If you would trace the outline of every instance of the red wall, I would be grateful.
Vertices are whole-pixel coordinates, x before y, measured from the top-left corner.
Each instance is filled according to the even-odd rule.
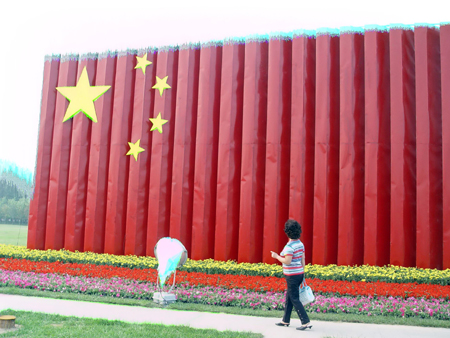
[[[296,34],[292,37],[276,37],[189,47],[87,56],[48,57],[45,63],[35,188],[30,208],[28,248],[59,249],[141,255],[152,255],[155,243],[164,236],[176,237],[185,245],[191,258],[274,263],[269,251],[280,251],[287,240],[282,228],[288,218],[297,219],[302,225],[307,263],[348,265],[362,264],[381,265],[389,264],[434,268],[450,268],[450,185],[450,131],[442,127],[450,122],[450,26],[373,29],[355,32]],[[110,89],[95,102],[98,123],[94,123],[81,113],[66,122],[62,122],[68,102],[54,87],[75,85],[85,65],[92,85],[111,85]],[[161,113],[166,122],[162,134],[150,131],[150,119]],[[127,155],[129,143],[139,140],[145,151],[139,154],[138,161]],[[136,57],[147,53],[151,63],[144,73],[136,68]],[[163,97],[153,87],[157,77],[169,76]]]

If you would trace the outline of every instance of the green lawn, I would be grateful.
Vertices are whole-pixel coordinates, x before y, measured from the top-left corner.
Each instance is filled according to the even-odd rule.
[[[0,224],[0,244],[9,244],[21,246],[27,246],[27,239],[28,227],[29,226],[25,225]]]
[[[177,337],[178,338],[198,338],[214,337],[221,338],[263,338],[262,334],[227,331],[220,331],[209,329],[194,329],[187,326],[176,326],[172,325],[168,326],[159,324],[134,324],[118,321],[112,321],[101,319],[80,318],[24,311],[2,310],[0,315],[12,315],[16,316],[16,325],[20,325],[20,329],[1,334],[1,337],[31,337],[36,338],[59,337],[95,338],[114,337],[120,338],[125,337],[142,338],[146,337],[165,338]]]

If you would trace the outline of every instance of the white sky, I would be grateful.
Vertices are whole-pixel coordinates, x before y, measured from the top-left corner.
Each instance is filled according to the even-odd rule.
[[[114,0],[87,0],[68,1],[43,0],[34,2],[26,1],[7,1],[11,9],[2,6],[0,16],[0,159],[8,160],[33,171],[35,163],[43,76],[44,56],[48,54],[99,52],[110,50],[138,49],[142,47],[171,45],[189,42],[199,42],[275,32],[287,32],[298,29],[337,28],[345,26],[362,26],[371,24],[386,25],[396,23],[408,24],[421,23],[437,24],[450,21],[450,12],[445,4],[448,0],[405,1],[389,0],[343,1],[263,0],[212,0],[208,1],[190,0],[145,0],[118,1]]]

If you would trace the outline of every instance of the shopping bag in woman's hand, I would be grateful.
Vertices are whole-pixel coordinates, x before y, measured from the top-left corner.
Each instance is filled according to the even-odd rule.
[[[299,293],[300,297],[299,297],[301,302],[304,306],[314,301],[315,299],[315,297],[313,293],[311,288],[307,285],[305,279],[300,286],[299,289]]]

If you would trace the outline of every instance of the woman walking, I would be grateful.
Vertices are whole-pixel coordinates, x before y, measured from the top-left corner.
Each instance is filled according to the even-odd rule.
[[[291,313],[294,306],[302,324],[297,330],[303,330],[312,328],[309,318],[299,298],[299,285],[303,282],[305,261],[304,247],[303,243],[299,239],[302,231],[300,225],[297,221],[289,219],[285,224],[284,232],[285,232],[289,239],[280,255],[272,251],[271,252],[272,257],[279,260],[283,266],[283,272],[286,278],[287,286],[286,298],[284,315],[282,320],[280,323],[276,323],[277,326],[289,326]]]

